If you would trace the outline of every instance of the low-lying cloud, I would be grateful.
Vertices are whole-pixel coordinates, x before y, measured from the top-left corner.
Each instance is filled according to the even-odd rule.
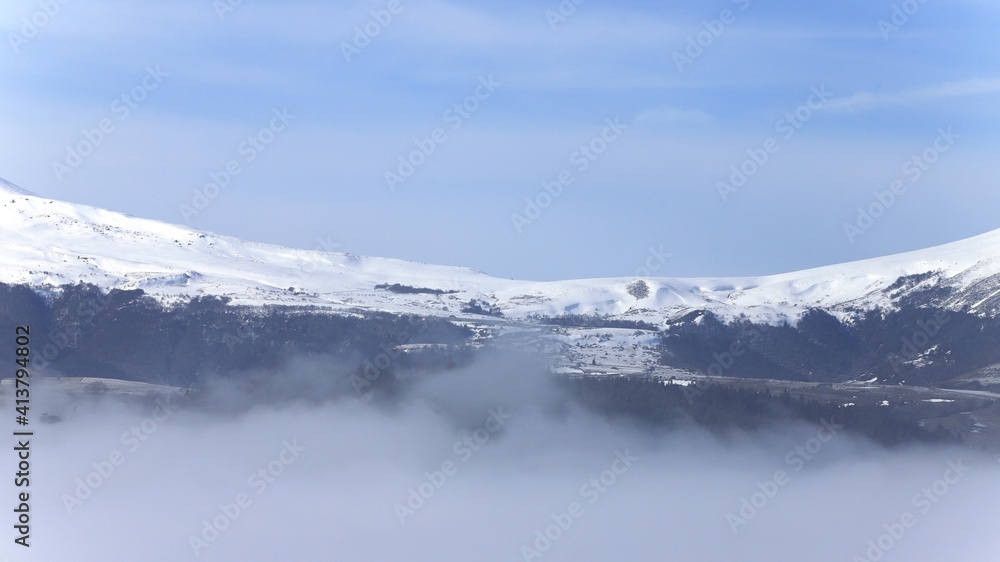
[[[1000,548],[994,511],[1000,502],[998,459],[959,448],[912,448],[888,451],[839,431],[834,423],[823,428],[804,425],[721,438],[695,429],[657,432],[606,419],[571,405],[540,367],[524,357],[494,357],[459,370],[411,380],[391,399],[359,395],[348,385],[333,385],[330,399],[269,401],[245,386],[216,384],[207,396],[230,397],[224,413],[165,401],[141,409],[106,398],[58,404],[64,420],[38,428],[33,447],[32,547],[23,550],[7,539],[1,551],[10,560],[272,561],[493,560],[595,561],[628,560],[741,561],[994,560]],[[301,385],[303,378],[274,375],[269,388],[287,379]],[[16,496],[9,481],[2,496],[10,504]],[[309,377],[309,362],[294,367]]]

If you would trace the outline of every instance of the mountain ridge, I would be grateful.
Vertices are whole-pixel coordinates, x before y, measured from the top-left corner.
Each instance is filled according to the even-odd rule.
[[[390,312],[461,316],[470,302],[482,302],[509,318],[572,315],[622,316],[661,325],[694,310],[706,310],[726,320],[745,318],[769,324],[796,323],[808,310],[820,308],[843,320],[865,310],[894,308],[900,299],[930,285],[947,288],[950,298],[934,303],[955,310],[967,309],[994,316],[1000,308],[1000,229],[963,240],[911,252],[772,275],[739,277],[628,277],[546,281],[527,281],[496,278],[473,269],[335,252],[314,251],[248,241],[160,221],[138,218],[109,210],[39,197],[5,180],[0,180],[5,195],[0,212],[4,236],[0,244],[0,281],[50,290],[66,283],[89,282],[106,289],[140,289],[163,302],[174,302],[201,295],[226,296],[238,304],[312,306],[334,310],[369,309]],[[405,295],[378,288],[392,284],[418,289]],[[911,286],[900,280],[922,278]]]

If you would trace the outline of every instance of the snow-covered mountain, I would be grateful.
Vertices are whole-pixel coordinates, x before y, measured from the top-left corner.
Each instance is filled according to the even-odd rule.
[[[844,321],[864,310],[890,310],[920,294],[919,303],[995,317],[1000,309],[1000,230],[943,246],[886,257],[771,276],[730,278],[615,278],[544,282],[499,279],[467,268],[439,266],[401,260],[305,250],[256,243],[107,210],[43,198],[0,179],[0,283],[28,285],[43,290],[83,281],[108,289],[137,289],[168,303],[200,295],[229,296],[234,304],[313,305],[334,310],[362,309],[441,316],[467,316],[469,301],[479,301],[508,319],[568,315],[608,315],[662,325],[693,311],[707,311],[726,321],[742,317],[763,324],[795,323],[808,309],[821,309]],[[395,284],[427,291],[385,290]]]

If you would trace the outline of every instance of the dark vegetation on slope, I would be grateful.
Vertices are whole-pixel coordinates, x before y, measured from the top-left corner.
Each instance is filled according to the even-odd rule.
[[[887,409],[875,405],[842,407],[837,404],[793,397],[786,391],[779,394],[721,385],[684,386],[663,384],[662,379],[639,377],[588,377],[568,379],[561,383],[575,400],[587,408],[610,418],[629,418],[647,426],[661,428],[676,428],[695,425],[722,434],[738,430],[753,430],[786,425],[794,420],[820,425],[825,421],[841,425],[846,432],[861,435],[886,446],[917,442],[922,443],[958,442],[960,438],[940,428],[930,431],[920,426],[917,421],[905,418]]]
[[[583,328],[615,328],[654,331],[658,330],[657,326],[648,322],[594,315],[578,315],[569,314],[555,317],[543,316],[539,316],[532,318],[539,324],[555,326]]]
[[[392,284],[380,284],[375,286],[375,289],[384,290],[398,294],[426,294],[437,295],[454,294],[458,292],[454,290],[449,291],[438,289],[426,288],[404,285],[397,283]]]
[[[933,385],[1000,362],[1000,318],[982,317],[966,311],[952,311],[941,308],[904,305],[899,310],[887,312],[873,311],[858,314],[851,323],[843,323],[825,311],[812,309],[794,327],[787,324],[776,326],[757,324],[744,320],[725,323],[709,312],[697,311],[680,318],[666,329],[661,341],[661,363],[710,375],[829,382],[878,377],[880,382]]]
[[[461,312],[466,313],[476,314],[501,318],[504,316],[501,310],[492,304],[484,300],[475,299],[471,299],[468,303],[461,308]]]
[[[347,317],[304,308],[231,306],[222,298],[204,297],[165,307],[139,290],[104,292],[93,284],[67,285],[45,298],[27,287],[0,284],[0,333],[13,334],[16,325],[31,325],[33,373],[115,378],[180,386],[198,386],[207,376],[218,375],[265,387],[268,374],[287,366],[293,360],[314,356],[317,364],[343,364],[328,370],[360,394],[370,391],[389,399],[404,389],[399,373],[411,378],[471,364],[475,353],[465,344],[472,332],[439,319],[372,313]],[[887,445],[914,442],[934,442],[952,439],[946,432],[929,432],[912,421],[875,406],[840,407],[781,394],[719,386],[687,387],[663,384],[654,378],[610,378],[559,379],[573,401],[602,415],[617,418],[626,417],[654,427],[700,426],[719,432],[743,429],[751,430],[795,420],[817,423],[828,420]],[[873,333],[888,326],[907,326],[926,317],[928,311],[922,310],[849,329],[823,313],[813,313],[796,328],[723,324],[708,316],[698,325],[700,329],[681,333],[693,344],[690,357],[699,357],[695,351],[723,349],[732,341],[745,342],[748,351],[736,359],[742,367],[757,366],[763,374],[778,365],[808,365],[810,361],[829,361],[840,353],[857,351],[887,337]],[[946,326],[971,339],[978,324],[964,314],[954,313]],[[13,346],[0,346],[0,360],[13,365]],[[400,351],[399,344],[433,344]]]
[[[28,287],[0,284],[0,333],[12,335],[16,325],[31,325],[33,366],[36,373],[115,378],[181,386],[196,385],[204,376],[279,368],[294,358],[327,355],[355,361],[362,370],[364,358],[378,358],[399,344],[461,344],[472,336],[469,330],[439,319],[366,312],[359,316],[334,315],[310,308],[230,306],[225,298],[199,297],[181,305],[164,306],[138,290],[104,292],[94,285],[82,284],[62,286],[48,302]],[[392,354],[391,362],[394,367],[416,367],[448,361],[435,355],[433,349],[414,354]],[[0,346],[0,360],[13,365],[13,345]]]

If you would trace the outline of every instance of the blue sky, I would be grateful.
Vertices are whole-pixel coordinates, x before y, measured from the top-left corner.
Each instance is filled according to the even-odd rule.
[[[664,6],[659,2],[419,2],[295,2],[208,0],[17,0],[0,7],[0,176],[44,196],[85,203],[260,241],[474,267],[500,277],[547,279],[633,275],[649,261],[662,276],[741,275],[775,273],[921,248],[1000,228],[1000,33],[1000,2],[993,0],[782,2],[727,0]],[[735,166],[751,172],[734,192],[733,179]],[[879,216],[859,219],[859,207]]]

